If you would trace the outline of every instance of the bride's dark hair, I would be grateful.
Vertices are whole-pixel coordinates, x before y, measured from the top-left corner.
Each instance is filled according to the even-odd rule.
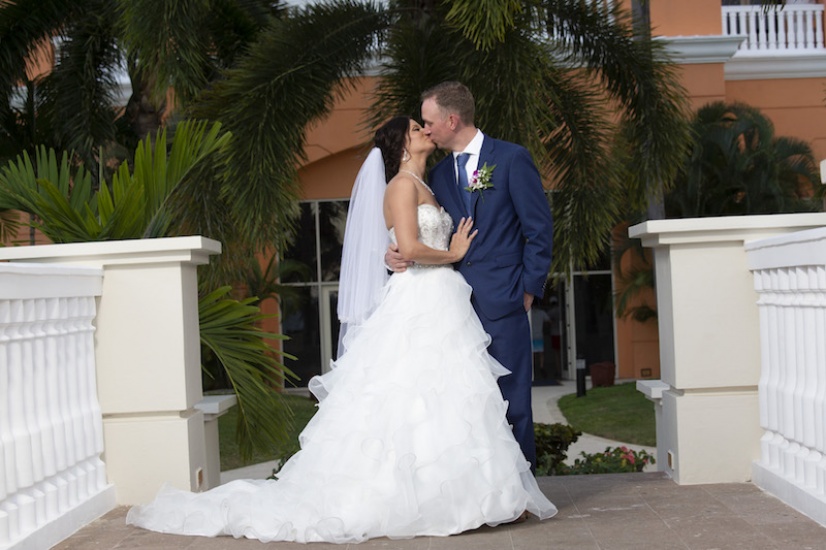
[[[390,120],[377,130],[374,139],[374,143],[381,151],[385,167],[385,173],[386,181],[391,180],[399,171],[404,150],[407,140],[411,118],[406,116],[399,116]]]

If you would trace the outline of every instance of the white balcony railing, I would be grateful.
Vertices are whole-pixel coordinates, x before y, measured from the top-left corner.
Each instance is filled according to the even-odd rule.
[[[808,53],[821,53],[825,51],[823,26],[824,4],[809,5],[789,4],[779,8],[766,8],[762,6],[723,6],[723,36],[746,36],[735,56],[787,55],[796,55]]]
[[[789,235],[762,240],[747,244],[749,266],[754,274],[754,285],[759,295],[760,333],[762,363],[759,390],[760,425],[763,430],[760,459],[754,463],[754,479],[755,483],[821,523],[826,525],[826,229],[818,228]]]
[[[93,268],[0,264],[0,549],[14,547],[22,541],[28,541],[23,548],[46,548],[115,505],[114,487],[108,484],[101,456],[103,449],[102,415],[97,396],[94,345],[95,299],[101,294],[102,270]]]

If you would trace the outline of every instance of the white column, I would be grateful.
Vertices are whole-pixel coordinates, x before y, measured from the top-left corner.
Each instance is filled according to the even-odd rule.
[[[758,401],[758,384],[760,377],[760,326],[757,307],[757,297],[747,263],[743,242],[797,230],[826,225],[826,214],[782,215],[648,221],[629,229],[630,236],[641,238],[644,245],[654,249],[656,276],[662,382],[670,387],[662,393],[661,420],[666,427],[658,430],[658,455],[662,450],[668,458],[664,469],[680,484],[739,482],[751,479],[751,462],[759,456],[761,435]]]
[[[196,266],[207,263],[210,255],[220,253],[221,243],[201,237],[179,237],[175,238],[20,247],[0,249],[0,260],[67,264],[101,267],[104,273],[96,323],[95,351],[99,400],[103,416],[103,434],[107,477],[116,486],[118,504],[136,504],[149,501],[164,482],[194,492],[206,488],[202,480],[211,478],[207,463],[203,413],[194,406],[202,400]],[[73,390],[82,393],[89,390],[88,379],[69,382]],[[84,446],[93,440],[96,434],[85,434]],[[70,391],[65,397],[71,401],[75,395]]]

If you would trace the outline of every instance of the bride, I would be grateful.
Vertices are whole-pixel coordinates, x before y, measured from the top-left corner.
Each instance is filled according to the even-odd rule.
[[[487,524],[492,526],[517,520],[527,511],[544,520],[558,511],[541,492],[505,418],[506,407],[495,379],[510,373],[486,352],[489,341],[470,303],[470,286],[449,266],[463,257],[475,236],[471,220],[462,220],[454,235],[450,216],[439,207],[424,179],[426,159],[435,147],[417,122],[407,117],[396,117],[376,131],[375,145],[357,177],[345,238],[339,312],[346,329],[339,358],[331,371],[311,379],[309,387],[319,400],[319,409],[300,436],[301,450],[286,463],[274,480],[237,480],[200,494],[164,487],[153,502],[129,510],[127,523],[159,532],[207,536],[227,535],[272,541],[352,543],[378,537],[448,536]],[[416,262],[409,270],[387,277],[382,261],[388,237],[397,243],[404,256]]]

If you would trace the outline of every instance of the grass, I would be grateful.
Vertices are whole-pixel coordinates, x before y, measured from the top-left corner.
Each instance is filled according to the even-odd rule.
[[[285,395],[284,397],[293,412],[294,416],[289,443],[284,448],[261,451],[256,451],[250,461],[242,461],[235,439],[237,416],[237,407],[233,407],[225,414],[219,418],[219,437],[221,470],[224,471],[290,456],[298,450],[298,436],[317,410],[315,402],[306,397],[291,395]]]
[[[636,389],[635,382],[606,387],[593,388],[587,391],[586,396],[578,398],[575,394],[563,396],[558,403],[559,408],[571,426],[582,432],[622,442],[647,446],[656,446],[656,438],[654,404]]]

